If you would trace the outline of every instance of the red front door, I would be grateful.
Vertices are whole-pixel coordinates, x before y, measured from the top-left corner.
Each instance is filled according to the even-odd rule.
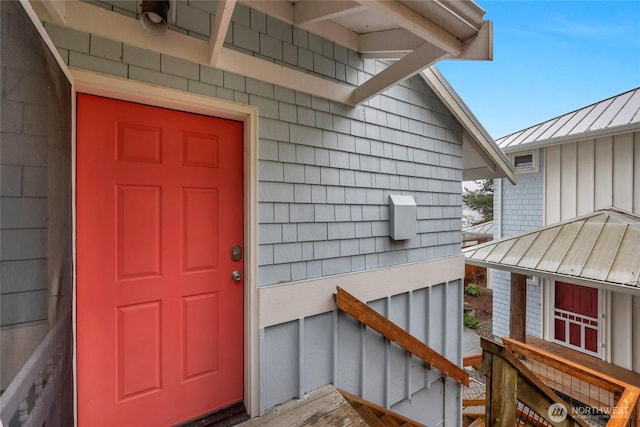
[[[243,261],[231,259],[231,247],[243,243],[242,123],[86,95],[78,95],[77,122],[77,327],[78,417],[80,427],[109,426],[164,426],[178,423],[243,399],[243,282],[231,280],[233,270],[243,274]]]

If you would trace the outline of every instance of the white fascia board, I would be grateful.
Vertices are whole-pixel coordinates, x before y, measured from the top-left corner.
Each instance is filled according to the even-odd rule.
[[[492,21],[483,21],[481,26],[476,35],[464,41],[462,53],[455,59],[476,60],[493,60],[493,25]]]
[[[486,11],[476,3],[473,1],[447,0],[434,0],[436,4],[437,4],[451,14],[470,28],[477,29],[477,24],[481,22],[483,17],[486,13]]]
[[[481,152],[488,156],[494,163],[497,175],[506,177],[515,185],[515,172],[511,162],[494,141],[470,110],[438,70],[432,67],[422,71],[421,74],[429,86],[433,90],[470,135],[476,146],[477,151]]]

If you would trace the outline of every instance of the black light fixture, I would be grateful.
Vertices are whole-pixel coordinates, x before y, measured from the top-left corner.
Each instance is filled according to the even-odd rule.
[[[142,13],[140,19],[143,26],[146,30],[154,34],[162,34],[167,31],[168,26],[167,22],[168,16],[168,12],[170,8],[170,0],[143,0],[141,6]]]

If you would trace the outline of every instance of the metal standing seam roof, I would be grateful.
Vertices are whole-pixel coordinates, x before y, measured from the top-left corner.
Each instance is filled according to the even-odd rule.
[[[613,289],[640,295],[640,216],[612,208],[585,215],[518,235],[471,247],[462,251],[468,264],[510,271],[515,273],[559,279],[582,285]]]
[[[640,129],[640,87],[623,93],[546,121],[498,139],[495,143],[506,152],[515,151],[531,146],[552,144],[580,138],[590,138],[614,132],[623,131],[636,128]]]
[[[493,236],[494,223],[493,221],[489,221],[483,223],[464,228],[462,231],[463,236],[475,236],[482,235],[480,236],[488,235]]]

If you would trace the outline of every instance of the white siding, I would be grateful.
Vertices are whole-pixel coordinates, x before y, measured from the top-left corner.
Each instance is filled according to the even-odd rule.
[[[562,162],[560,171],[562,190],[567,189],[567,191],[572,192],[577,195],[578,194],[577,181],[577,144],[566,144],[561,146],[561,162]],[[564,197],[560,193],[560,204],[561,202],[560,217],[561,221],[576,217],[577,197]]]
[[[545,224],[550,224],[611,206],[636,213],[640,213],[640,132],[581,141],[545,148]],[[640,298],[621,294],[612,293],[610,311],[607,316],[611,326],[605,332],[605,344],[611,348],[604,354],[610,354],[610,361],[620,366],[640,372],[640,327],[635,325],[640,325]]]
[[[612,172],[613,170],[612,155],[613,142],[611,137],[595,139],[595,150],[594,154],[597,161],[595,161],[595,209],[601,209],[611,207],[613,202],[612,191]],[[565,197],[572,197],[568,192]]]
[[[600,209],[608,208],[612,206],[640,214],[640,133],[636,132],[608,137],[569,143],[558,146],[545,148],[545,224],[551,224],[560,220],[565,220]]]
[[[554,146],[546,149],[545,174],[545,219],[546,224],[551,224],[560,221],[561,216],[560,211],[562,193],[561,190],[561,146]]]
[[[637,170],[640,168],[640,132],[636,132],[634,135],[634,153],[633,155],[635,168],[634,171],[634,176],[633,187],[636,191],[633,191],[633,212],[640,212],[640,171]]]
[[[632,299],[626,294],[612,293],[611,298],[611,336],[608,341],[611,346],[611,362],[617,365],[628,369],[632,369],[632,318]]]
[[[595,194],[595,160],[594,156],[595,144],[594,140],[587,140],[577,145],[577,183],[579,183],[580,191],[577,192],[577,215],[583,215],[594,211],[595,201],[592,195]]]
[[[633,179],[634,171],[633,134],[625,134],[615,138],[613,149],[613,206],[629,211],[633,211]]]

